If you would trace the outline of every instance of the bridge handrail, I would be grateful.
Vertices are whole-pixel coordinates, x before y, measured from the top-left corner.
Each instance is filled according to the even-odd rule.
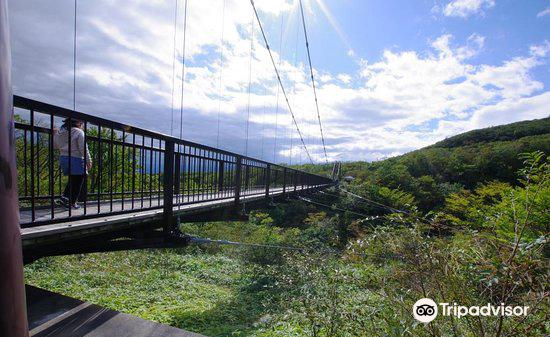
[[[22,227],[34,226],[113,214],[126,213],[158,208],[163,208],[166,216],[171,216],[174,207],[192,203],[232,198],[239,204],[241,197],[264,194],[268,198],[275,190],[284,193],[301,191],[332,183],[331,179],[292,168],[185,140],[164,134],[15,95],[14,100],[14,111],[16,115],[29,114],[29,121],[16,121],[18,165],[22,166],[19,177],[20,203],[31,210],[29,218],[22,222]],[[95,194],[86,194],[83,212],[68,210],[68,216],[62,216],[63,212],[56,212],[55,200],[61,193],[62,185],[66,180],[54,164],[56,156],[53,146],[53,129],[60,118],[77,119],[84,122],[87,140],[91,149],[95,171],[90,174],[92,181],[89,185]],[[49,125],[45,127],[36,121],[36,114],[49,116]],[[41,216],[36,211],[49,207],[49,213]],[[95,203],[86,200],[96,198]],[[89,134],[92,129],[97,134]],[[121,195],[121,200],[113,198]],[[91,203],[95,210],[90,210]]]

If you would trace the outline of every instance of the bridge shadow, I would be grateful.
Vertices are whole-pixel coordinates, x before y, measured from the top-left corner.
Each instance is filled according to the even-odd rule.
[[[246,278],[246,283],[239,287],[231,297],[224,301],[217,302],[211,309],[197,312],[182,310],[178,312],[173,312],[171,317],[172,325],[179,327],[212,337],[239,336],[248,336],[266,322],[270,318],[269,313],[279,312],[280,306],[276,304],[278,301],[273,301],[274,293],[266,289],[263,285],[270,282],[257,275],[253,275]]]

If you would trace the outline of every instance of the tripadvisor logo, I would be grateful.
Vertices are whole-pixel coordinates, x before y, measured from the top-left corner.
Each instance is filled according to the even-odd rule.
[[[459,318],[467,315],[474,316],[526,316],[529,308],[528,306],[505,306],[503,302],[500,306],[495,306],[490,303],[484,306],[473,306],[469,307],[457,305],[456,303],[451,304],[447,303],[439,303],[441,310],[441,314],[444,316],[455,316]],[[438,305],[432,300],[428,298],[424,298],[417,301],[413,306],[413,314],[416,319],[421,322],[428,323],[435,319],[438,314]]]
[[[428,298],[422,298],[415,303],[413,307],[413,314],[416,319],[421,322],[428,323],[435,319],[438,313],[438,308],[436,303],[432,300]]]

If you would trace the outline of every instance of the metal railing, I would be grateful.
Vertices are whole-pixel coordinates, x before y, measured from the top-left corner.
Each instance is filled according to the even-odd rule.
[[[243,198],[298,192],[333,184],[331,179],[169,136],[14,95],[15,135],[18,175],[18,182],[21,222],[21,228],[111,215],[162,209],[165,216],[170,216],[184,205],[230,199],[236,203],[242,202]],[[56,202],[61,196],[68,179],[63,175],[59,166],[59,151],[54,148],[54,128],[59,128],[63,119],[75,119],[83,121],[85,140],[90,152],[93,164],[85,179],[79,209],[57,207]]]

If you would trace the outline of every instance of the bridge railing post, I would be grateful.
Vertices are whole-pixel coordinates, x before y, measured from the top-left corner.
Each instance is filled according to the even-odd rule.
[[[245,190],[249,190],[250,186],[250,167],[249,165],[245,165],[245,177],[244,186]]]
[[[218,191],[221,192],[223,191],[224,185],[224,162],[222,161],[219,162],[218,171]]]
[[[242,182],[242,157],[237,155],[236,160],[235,181],[235,189],[234,191],[235,205],[238,205],[240,201],[241,188]]]
[[[265,170],[265,194],[267,199],[269,196],[270,191],[271,173],[271,165],[269,164],[267,164]]]
[[[163,227],[166,235],[172,229],[173,217],[174,180],[174,149],[175,145],[173,140],[167,139],[165,142],[164,165],[163,180],[164,189],[163,190]]]
[[[174,157],[174,194],[178,197],[176,198],[179,204],[180,201],[181,181],[181,154],[175,152]]]
[[[286,193],[287,174],[287,168],[285,167],[283,167],[283,195],[287,194]]]

